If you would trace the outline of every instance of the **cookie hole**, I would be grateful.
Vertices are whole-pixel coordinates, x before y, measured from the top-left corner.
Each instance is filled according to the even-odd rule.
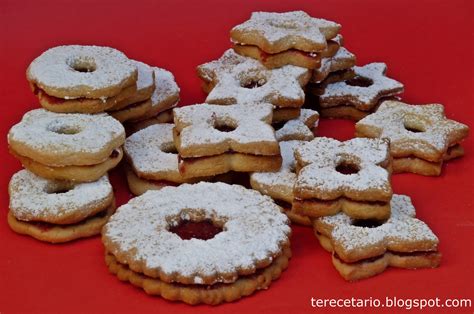
[[[173,233],[178,235],[181,239],[186,240],[194,239],[207,240],[214,238],[218,234],[223,231],[222,227],[215,224],[209,219],[200,221],[182,220],[175,226],[171,226],[168,230]]]
[[[378,220],[372,219],[354,219],[351,224],[354,226],[358,227],[371,228],[375,228],[380,226],[384,224],[385,221]]]
[[[226,122],[220,121],[216,121],[214,124],[213,128],[221,132],[230,132],[234,131],[237,127],[236,126]]]
[[[298,24],[293,21],[288,21],[290,20],[284,21],[276,21],[273,20],[269,21],[269,24],[274,27],[286,29],[298,29]]]
[[[70,185],[57,185],[55,186],[51,186],[47,187],[46,192],[48,194],[63,194],[68,192],[72,190],[74,186]]]
[[[48,125],[47,130],[54,133],[66,135],[72,135],[77,134],[81,132],[81,128],[79,126],[75,125],[66,124],[62,122],[54,121]]]
[[[346,175],[357,174],[360,170],[359,166],[353,163],[347,162],[340,162],[336,167],[336,171],[344,175]]]
[[[404,124],[404,128],[408,131],[414,133],[418,133],[425,132],[425,130],[421,125],[417,125],[413,123],[414,124],[406,122]]]
[[[351,79],[347,80],[346,79],[346,84],[351,86],[368,87],[372,85],[373,85],[373,80],[370,79],[365,77],[359,76],[357,76]]]
[[[161,148],[161,151],[165,153],[176,154],[178,154],[178,152],[175,146],[172,144],[173,145],[168,145]]]
[[[252,79],[241,82],[241,87],[249,89],[258,88],[266,84],[266,79],[262,78],[258,79]]]
[[[70,68],[78,72],[87,73],[94,72],[96,69],[96,65],[94,59],[90,57],[78,57],[67,62]]]

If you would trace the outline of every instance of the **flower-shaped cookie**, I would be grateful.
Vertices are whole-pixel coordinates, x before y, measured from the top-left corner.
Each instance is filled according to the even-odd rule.
[[[303,141],[309,141],[313,139],[314,135],[312,129],[318,126],[319,119],[319,115],[317,111],[309,109],[301,109],[300,115],[298,118],[290,120],[284,123],[281,128],[276,130],[276,137],[279,142],[284,141],[298,140]]]
[[[314,220],[313,224],[316,234],[324,248],[334,252],[333,262],[343,277],[349,280],[355,280],[372,276],[381,272],[389,266],[407,268],[434,267],[438,266],[441,256],[437,251],[438,238],[425,223],[415,217],[415,210],[409,197],[395,194],[391,201],[391,217],[385,221],[356,220],[351,218],[343,213]]]
[[[226,105],[239,103],[244,104],[264,102],[270,103],[278,107],[302,107],[305,97],[303,87],[309,80],[310,76],[310,72],[303,68],[289,65],[273,70],[268,69],[259,62],[251,58],[239,56],[231,50],[227,50],[220,59],[206,64],[201,65],[198,69],[198,73],[204,82],[204,89],[210,91],[205,103]]]
[[[458,144],[467,137],[469,129],[466,125],[446,118],[443,105],[438,104],[418,105],[411,105],[396,101],[384,101],[377,111],[361,120],[356,125],[356,134],[361,137],[380,138],[390,138],[391,146],[390,150],[394,160],[394,172],[409,171],[422,174],[432,174],[439,175],[443,160],[450,159],[453,155],[449,149],[454,149],[457,153],[453,156],[458,157],[464,153]],[[398,169],[397,159],[411,158],[413,166]],[[418,159],[418,163],[425,161],[424,165],[416,165]],[[428,170],[429,163],[433,163],[432,167]],[[438,170],[433,172],[429,170]]]
[[[249,20],[235,27],[231,31],[231,40],[236,43],[257,46],[264,51],[268,53],[277,53],[291,49],[295,49],[308,52],[316,52],[324,50],[327,45],[327,40],[336,36],[340,28],[340,24],[326,20],[317,18],[313,18],[303,11],[295,11],[291,12],[278,13],[260,12],[254,12]]]
[[[340,106],[352,106],[359,110],[368,111],[375,108],[381,98],[391,97],[402,93],[404,89],[403,84],[385,76],[387,66],[383,63],[371,63],[361,67],[355,66],[353,69],[356,76],[349,80],[327,84],[319,98],[319,104],[321,108],[326,108]]]
[[[334,139],[319,137],[298,147],[295,152],[297,163],[298,177],[294,187],[295,200],[293,206],[298,213],[312,217],[317,217],[334,214],[342,210],[351,217],[363,219],[383,219],[388,217],[390,213],[390,207],[389,202],[392,195],[389,169],[390,164],[389,143],[383,139],[371,139],[357,138],[344,142],[340,142]]]

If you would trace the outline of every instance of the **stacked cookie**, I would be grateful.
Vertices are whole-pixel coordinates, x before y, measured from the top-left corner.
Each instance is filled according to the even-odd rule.
[[[150,67],[140,62],[128,59],[124,54],[112,48],[105,47],[72,45],[56,47],[48,50],[31,63],[27,71],[27,79],[44,109],[33,110],[25,114],[21,122],[11,128],[8,137],[10,152],[19,159],[26,169],[17,173],[12,179],[10,185],[10,206],[9,223],[13,230],[49,242],[64,242],[97,234],[115,209],[112,188],[108,180],[107,172],[118,165],[123,155],[122,146],[125,140],[125,131],[120,122],[131,121],[130,126],[136,128],[167,116],[169,121],[169,110],[179,102],[179,90],[171,73],[163,69]],[[102,193],[91,193],[82,200],[78,195],[82,191],[95,188]],[[42,201],[32,200],[30,205],[25,200],[29,195]],[[111,116],[107,115],[104,111],[110,111]]]

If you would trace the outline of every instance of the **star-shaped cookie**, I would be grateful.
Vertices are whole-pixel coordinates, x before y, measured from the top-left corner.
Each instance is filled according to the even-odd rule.
[[[469,127],[463,124],[446,118],[443,105],[439,104],[415,105],[411,105],[397,101],[384,101],[376,112],[360,120],[356,125],[356,134],[361,137],[382,138],[389,138],[391,143],[390,153],[395,157],[415,156],[433,162],[441,161],[449,148],[461,142],[468,135]]]
[[[218,60],[198,67],[198,72],[205,82],[207,81],[212,89],[206,99],[206,103],[227,105],[232,104],[265,103],[270,103],[278,107],[300,107],[304,104],[305,95],[303,87],[309,81],[310,73],[307,69],[290,65],[275,69],[268,69],[259,62],[251,58],[239,56],[230,49]]]
[[[367,111],[373,109],[381,98],[391,97],[399,94],[403,92],[404,88],[403,84],[386,76],[385,73],[387,68],[385,63],[371,63],[360,67],[358,66],[352,67],[355,73],[355,77],[349,80],[331,83],[324,86],[324,90],[319,97],[319,107],[326,108],[340,106],[352,106],[359,110]]]
[[[437,252],[438,238],[425,223],[415,217],[416,212],[409,196],[394,194],[391,203],[391,217],[385,221],[366,221],[353,219],[343,213],[315,219],[313,223],[314,230],[322,245],[327,250],[333,252],[333,264],[346,280],[357,280],[375,275],[383,271],[389,266],[408,268],[437,267],[442,256]]]
[[[264,51],[268,53],[278,53],[286,50],[293,49],[309,52],[318,52],[324,50],[327,45],[327,40],[336,36],[341,26],[334,22],[323,19],[314,18],[302,11],[294,11],[290,12],[279,13],[261,12],[254,12],[249,20],[233,28],[230,33],[232,41],[236,43],[257,46]]]

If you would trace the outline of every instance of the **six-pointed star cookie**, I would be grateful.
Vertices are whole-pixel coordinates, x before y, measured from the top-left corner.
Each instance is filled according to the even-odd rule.
[[[333,264],[346,280],[357,280],[375,275],[383,271],[389,266],[408,268],[435,267],[439,265],[441,257],[437,250],[438,238],[425,223],[415,217],[416,212],[409,196],[394,194],[391,203],[391,217],[384,222],[355,220],[342,213],[336,215],[319,218],[313,221],[315,233],[323,247],[327,250],[333,252]]]
[[[326,108],[340,106],[352,106],[357,109],[366,111],[370,110],[376,106],[382,97],[391,97],[399,94],[403,92],[404,88],[403,84],[384,75],[387,68],[385,63],[371,63],[361,67],[357,66],[353,67],[355,73],[355,77],[349,80],[327,84],[319,98],[319,104],[321,108]]]
[[[267,102],[279,107],[301,107],[304,102],[305,96],[303,87],[309,80],[310,76],[310,72],[306,69],[300,67],[289,65],[276,69],[269,70],[259,62],[251,58],[239,56],[231,50],[225,53],[220,59],[202,66],[198,68],[198,72],[203,74],[200,76],[211,83],[207,83],[215,86],[210,92],[206,99],[206,103],[227,105],[237,103],[242,104]]]
[[[230,32],[232,41],[236,43],[257,46],[264,51],[268,53],[278,53],[286,50],[293,49],[309,52],[318,52],[324,50],[327,45],[327,40],[336,36],[341,26],[334,22],[323,19],[313,18],[303,11],[295,11],[282,13],[256,12],[252,13],[251,18],[247,21],[234,27]]]

